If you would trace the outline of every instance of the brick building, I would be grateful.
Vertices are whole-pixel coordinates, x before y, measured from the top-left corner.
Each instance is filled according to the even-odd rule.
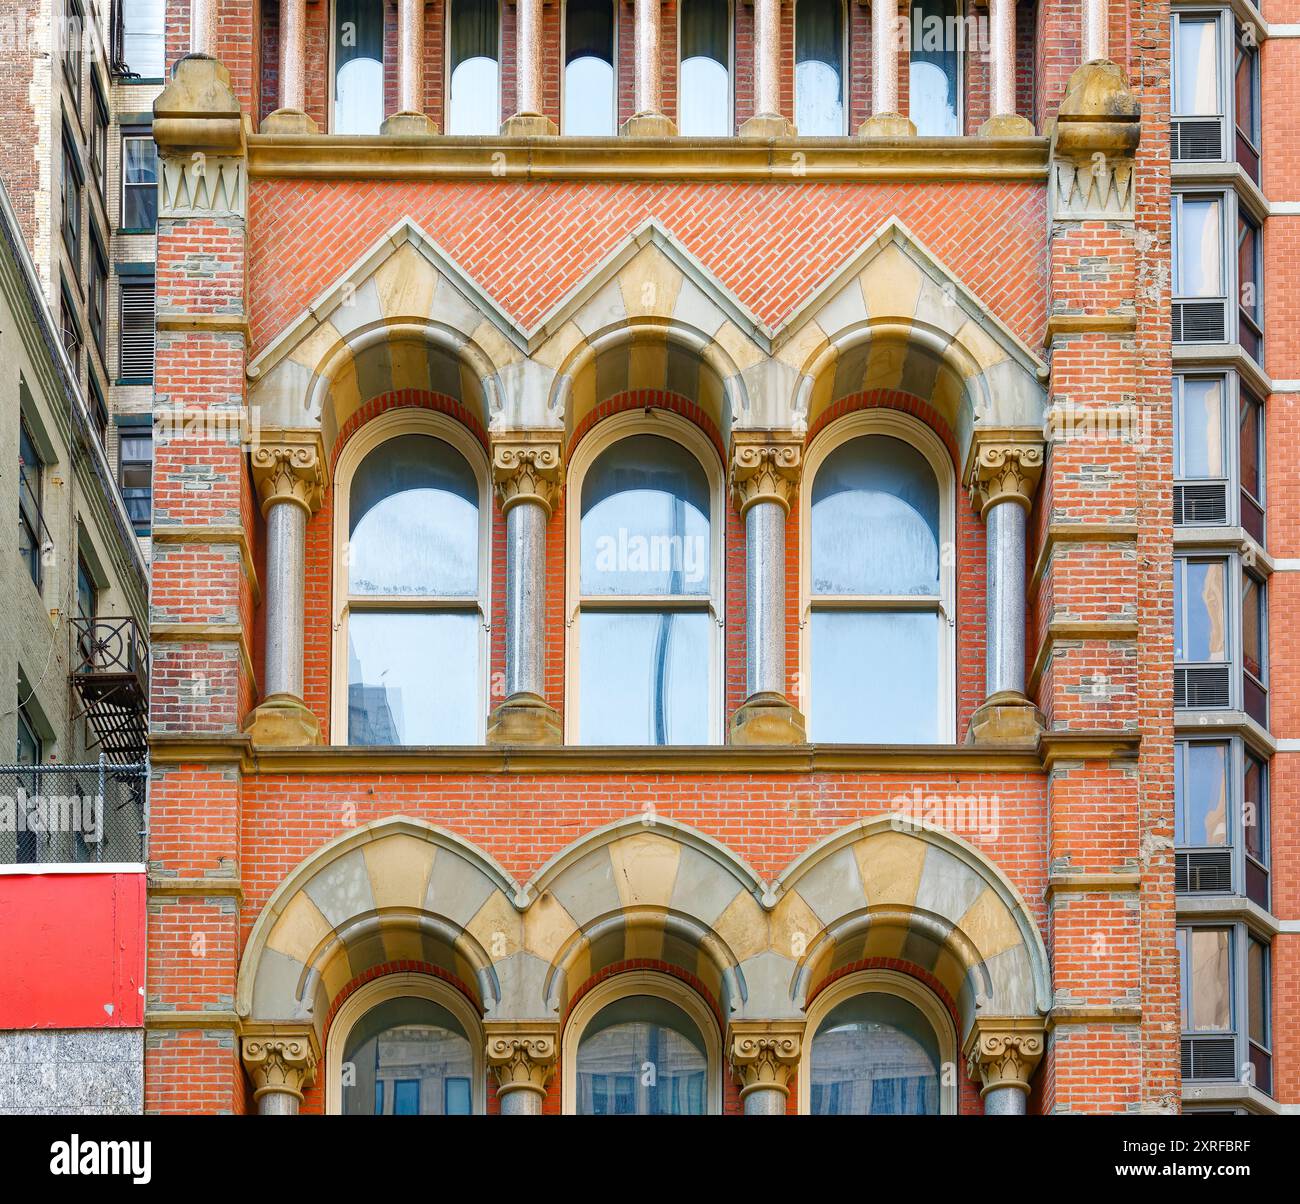
[[[155,414],[186,417],[155,450],[146,1110],[160,1112],[1177,1112],[1184,1102],[1267,1112],[1296,1099],[1297,1035],[1282,1024],[1295,981],[1290,839],[1273,810],[1270,905],[1250,900],[1244,835],[1227,842],[1239,894],[1176,895],[1194,849],[1183,827],[1185,709],[1175,712],[1175,564],[1186,539],[1280,570],[1233,507],[1214,531],[1175,529],[1174,394],[1171,287],[1169,5],[992,1],[959,24],[957,7],[707,0],[631,4],[199,0],[167,9],[168,84],[154,106],[161,161]],[[1264,732],[1230,667],[1219,713],[1238,768]],[[1263,123],[1283,104],[1290,26],[1262,41]],[[1250,355],[1224,331],[1194,362],[1242,374]],[[1229,196],[1249,175],[1217,159],[1203,185]],[[1270,529],[1286,521],[1285,464],[1269,474]],[[1270,236],[1269,290],[1284,290],[1289,263]],[[1271,745],[1280,750],[1285,688],[1273,679]],[[1265,181],[1294,187],[1264,147]],[[1271,426],[1289,412],[1259,387]]]

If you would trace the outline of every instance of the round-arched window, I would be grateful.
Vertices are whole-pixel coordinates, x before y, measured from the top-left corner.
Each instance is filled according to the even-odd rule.
[[[709,1107],[709,1056],[699,1025],[677,1004],[653,995],[628,995],[606,1005],[582,1029],[576,1059],[576,1112],[587,1115],[703,1115]]]
[[[869,992],[849,997],[835,1006],[820,1023],[812,1041],[810,1112],[822,1115],[928,1115],[940,1112],[940,1082],[942,1061],[939,1039],[929,1019],[913,1002],[891,993]]]
[[[400,995],[377,1004],[352,1025],[343,1050],[341,1072],[341,1111],[348,1115],[466,1115],[472,1112],[474,1060],[470,1042],[461,1023],[449,1010],[431,999]]]

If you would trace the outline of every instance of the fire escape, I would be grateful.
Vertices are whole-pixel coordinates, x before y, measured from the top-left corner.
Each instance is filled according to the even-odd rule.
[[[96,742],[110,763],[138,765],[146,760],[147,746],[148,682],[147,648],[136,620],[129,617],[105,619],[71,619],[78,662],[69,678],[82,706],[78,717],[85,717]]]

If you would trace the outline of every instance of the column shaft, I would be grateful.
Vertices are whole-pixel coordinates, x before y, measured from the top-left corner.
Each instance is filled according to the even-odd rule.
[[[775,116],[781,113],[779,72],[780,52],[780,0],[754,0],[754,69],[756,113],[761,116]]]
[[[500,1096],[500,1115],[541,1116],[541,1107],[544,1095],[536,1091],[525,1089],[519,1089]]]
[[[895,114],[899,112],[898,48],[895,26],[898,13],[896,0],[872,0],[872,116]]]
[[[425,0],[399,0],[398,13],[399,66],[398,75],[398,110],[403,113],[424,113],[424,18]]]
[[[1083,0],[1082,15],[1082,31],[1083,37],[1082,56],[1084,62],[1108,59],[1109,53],[1109,0]]]
[[[989,0],[992,49],[990,110],[992,115],[1013,115],[1016,111],[1016,29],[1015,0]]]
[[[517,0],[516,11],[517,99],[516,111],[520,116],[542,115],[542,0]]]
[[[990,1089],[983,1095],[984,1115],[1025,1115],[1027,1096],[1025,1091],[1015,1085]]]
[[[301,699],[303,691],[303,622],[306,524],[307,514],[303,506],[292,500],[279,500],[270,506],[267,515],[265,681],[264,691],[266,695],[287,694]]]
[[[190,8],[190,53],[216,57],[217,11],[218,0],[192,0]]]
[[[526,693],[542,696],[544,692],[545,599],[545,546],[547,513],[539,502],[521,500],[507,510],[506,655],[505,687],[507,696]]]
[[[661,108],[661,59],[660,0],[635,0],[634,19],[635,56],[634,103],[637,115],[658,115]]]
[[[743,1097],[743,1115],[785,1115],[787,1100],[787,1091],[775,1087],[768,1089],[752,1089]]]
[[[297,1094],[287,1090],[282,1091],[268,1090],[261,1095],[257,1101],[258,1115],[297,1115],[299,1111],[299,1098]]]
[[[987,600],[986,605],[986,698],[1005,690],[1023,694],[1025,686],[1025,546],[1027,513],[1025,507],[1012,497],[990,505],[985,515],[986,527]]]
[[[747,689],[748,696],[763,692],[783,694],[785,689],[785,510],[776,500],[759,500],[750,505],[746,513]]]
[[[279,108],[297,111],[305,111],[305,42],[306,0],[281,0],[279,35],[280,40],[279,51]]]

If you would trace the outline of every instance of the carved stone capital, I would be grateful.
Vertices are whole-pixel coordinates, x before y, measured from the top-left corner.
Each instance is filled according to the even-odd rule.
[[[993,1090],[1011,1087],[1017,1088],[1028,1094],[1030,1088],[1029,1081],[1044,1051],[1044,1021],[1040,1018],[997,1017],[982,1019],[977,1017],[964,1046],[968,1075],[981,1083],[981,1097]]]
[[[728,1034],[728,1057],[733,1074],[741,1089],[741,1098],[756,1090],[774,1090],[788,1096],[789,1082],[800,1062],[805,1024],[801,1021],[769,1021],[747,1022],[732,1022]]]
[[[1083,63],[1071,76],[1053,128],[1049,196],[1050,211],[1054,221],[1105,220],[1128,222],[1134,221],[1133,161],[1140,135],[1140,106],[1121,67],[1106,59]]]
[[[309,516],[319,510],[328,478],[321,436],[316,431],[287,429],[275,431],[262,430],[251,455],[253,478],[261,501],[263,514],[267,513],[273,504],[291,502],[302,506]]]
[[[558,1024],[545,1022],[528,1023],[503,1021],[485,1023],[487,1046],[486,1054],[488,1064],[496,1076],[499,1096],[522,1090],[543,1094],[556,1068],[558,1052]]]
[[[976,430],[967,464],[966,482],[970,492],[972,508],[983,517],[992,505],[1009,500],[1030,508],[1045,463],[1045,445],[1040,433],[1030,434],[1010,428]]]
[[[313,1083],[320,1056],[319,1043],[314,1029],[309,1025],[246,1025],[241,1040],[241,1057],[245,1070],[254,1086],[254,1100],[270,1092],[291,1094],[301,1101],[303,1090]]]
[[[802,469],[802,440],[791,432],[782,431],[733,430],[730,481],[733,502],[742,517],[751,505],[759,501],[775,501],[788,513],[797,490]]]
[[[504,513],[520,502],[533,502],[541,505],[549,516],[562,487],[563,473],[560,431],[515,431],[492,436],[493,479],[501,507]]]

